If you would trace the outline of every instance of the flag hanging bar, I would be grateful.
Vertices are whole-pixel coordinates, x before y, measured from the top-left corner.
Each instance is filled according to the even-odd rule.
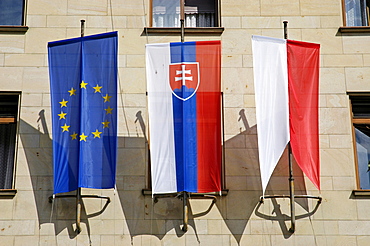
[[[85,25],[84,27],[85,22],[86,21],[82,19],[80,20],[81,24],[81,37],[84,37],[84,31]]]
[[[288,39],[288,35],[287,28],[288,21],[284,20],[286,21],[283,21],[284,29],[284,39]]]
[[[323,199],[319,196],[299,195],[294,195],[294,182],[293,169],[292,164],[294,151],[292,153],[292,147],[291,143],[293,136],[292,132],[286,132],[287,130],[285,127],[281,128],[283,135],[273,136],[278,138],[275,139],[281,139],[276,143],[280,144],[278,146],[282,147],[288,146],[288,154],[289,176],[289,195],[264,195],[260,197],[260,203],[263,203],[265,198],[290,198],[290,212],[291,226],[289,230],[291,233],[295,233],[295,223],[296,219],[295,212],[295,198],[306,198],[317,199],[319,205]],[[267,184],[268,180],[270,177],[275,166],[269,166],[265,166],[265,163],[274,163],[276,160],[276,166],[278,160],[281,156],[275,156],[272,158],[263,154],[260,157],[260,164],[262,168],[262,164],[264,169],[270,170],[270,172],[262,172],[261,168],[262,179],[263,191],[264,194]],[[288,21],[283,21],[284,29],[284,38],[285,42],[277,40],[270,40],[272,43],[271,47],[279,47],[283,48],[280,51],[282,55],[277,57],[280,59],[287,59],[289,64],[289,59],[284,52],[286,52],[284,46],[285,45],[293,41],[288,41],[288,31],[287,27]],[[281,81],[289,81],[294,79],[288,77],[293,73],[291,72],[287,73],[285,69],[278,70],[282,68],[274,68],[278,72],[280,72],[279,76],[283,76],[281,77]],[[288,128],[292,127],[291,125],[293,120],[295,120],[291,118],[297,117],[289,114],[297,114],[303,112],[289,112],[288,118],[283,118],[279,117],[275,119],[282,120],[283,123],[289,125]],[[315,171],[317,171],[316,166],[312,169],[308,169],[302,170],[307,174],[305,170],[311,171],[309,177],[311,180],[314,179],[313,181],[319,189],[319,178],[312,174],[313,172],[315,175]],[[288,109],[289,111],[293,109],[297,111],[299,109],[292,108],[291,103],[287,98],[281,101],[286,102],[290,105]],[[262,125],[269,128],[269,125],[264,122],[260,121],[259,123],[257,119],[257,123],[261,129]],[[259,133],[259,145],[263,143],[264,139],[260,139],[264,134]],[[288,87],[287,87],[284,95],[288,98],[291,92],[287,93],[288,92]],[[278,83],[275,81],[261,81],[259,82],[268,83]],[[295,143],[295,148],[297,149],[297,137],[294,137]],[[300,158],[302,159],[302,155],[301,150],[295,150],[299,154],[301,154]],[[260,37],[266,41],[271,38]],[[258,52],[260,48],[258,48],[256,43],[256,51]],[[260,109],[256,109],[258,117]],[[283,137],[288,142],[281,141]],[[297,83],[302,83],[305,81],[297,81]],[[314,153],[313,156],[317,155],[318,158],[318,153]],[[261,107],[265,106],[262,102]],[[258,65],[262,65],[259,63],[256,59]],[[293,50],[289,50],[289,54]],[[303,68],[301,68],[301,72],[303,72]],[[314,145],[314,146],[318,148],[318,145]],[[256,39],[260,39],[257,36]],[[283,75],[285,71],[286,75]],[[255,78],[255,84],[256,82],[256,76]],[[258,79],[262,79],[259,76]],[[289,90],[293,90],[290,87]],[[259,153],[262,153],[261,149]],[[263,158],[263,164],[261,161]],[[298,108],[299,106],[294,105]],[[302,114],[307,113],[306,111]],[[299,157],[296,157],[296,161],[297,159]],[[302,164],[300,166],[302,169]],[[260,102],[257,99],[255,100]],[[276,48],[273,49],[276,50]],[[256,64],[253,65],[256,66]],[[289,121],[286,120],[289,119]],[[312,152],[309,153],[312,154]],[[275,109],[270,109],[273,110]]]
[[[185,0],[181,0],[180,3],[180,17],[181,33],[181,42],[184,42],[185,29],[184,25],[185,13],[184,9],[185,7]]]

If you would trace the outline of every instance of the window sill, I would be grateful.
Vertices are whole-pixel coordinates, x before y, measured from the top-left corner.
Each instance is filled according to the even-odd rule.
[[[366,197],[370,198],[370,190],[353,190],[352,193],[353,196],[356,197],[361,197],[365,198]]]
[[[0,198],[12,198],[16,195],[17,191],[16,189],[0,189]]]
[[[1,26],[0,24],[0,34],[25,34],[29,28],[28,26]]]
[[[186,28],[184,29],[184,33],[190,35],[215,35],[219,36],[223,33],[224,29],[223,27],[196,27],[192,28]],[[150,35],[180,35],[181,33],[181,28],[177,27],[144,27],[144,30],[142,34],[143,35],[149,34]]]
[[[351,27],[353,26],[349,27],[345,26],[344,27],[340,27],[338,31],[341,33],[370,33],[370,26],[363,26]]]
[[[210,193],[190,193],[189,197],[201,197],[209,195],[214,196],[220,196],[220,193],[216,192],[212,192]],[[170,193],[166,194],[155,194],[154,197],[174,197],[178,196],[179,193]],[[143,189],[142,192],[143,195],[146,196],[152,196],[152,190],[150,189]],[[227,195],[229,190],[227,189],[225,189],[221,191],[221,196],[225,196]]]

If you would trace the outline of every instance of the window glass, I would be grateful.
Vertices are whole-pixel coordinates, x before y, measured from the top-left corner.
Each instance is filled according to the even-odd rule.
[[[346,18],[346,25],[349,26],[367,26],[369,25],[368,20],[368,12],[369,8],[368,7],[368,1],[366,0],[345,0]]]
[[[153,0],[153,27],[179,27],[180,25],[180,1],[178,0]]]
[[[16,145],[17,123],[18,108],[19,94],[13,95],[0,95],[0,189],[13,189],[14,166]]]
[[[361,124],[354,124],[355,131],[356,147],[357,153],[358,169],[358,173],[360,184],[360,188],[363,189],[370,189],[370,125]]]
[[[188,27],[212,27],[216,26],[215,23],[216,19],[215,6],[215,1],[213,0],[205,0],[201,1],[197,0],[186,0],[185,3],[185,9],[184,7],[185,15],[185,26]]]
[[[24,9],[24,0],[0,0],[0,25],[5,26],[20,26],[24,25],[24,13],[23,15]]]
[[[217,26],[217,15],[216,13],[217,5],[215,0],[185,0],[184,12],[185,16],[185,27],[213,27]],[[180,17],[181,9],[180,0],[152,0],[152,27],[180,27]]]

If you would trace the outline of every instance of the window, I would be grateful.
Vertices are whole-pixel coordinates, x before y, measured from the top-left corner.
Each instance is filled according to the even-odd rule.
[[[151,0],[152,11],[151,22],[151,27],[180,27],[180,17],[181,9],[182,7],[185,15],[184,22],[184,27],[218,27],[219,25],[218,17],[219,17],[217,9],[218,5],[218,1],[216,0]],[[184,5],[180,5],[182,1],[184,1]]]
[[[19,105],[20,93],[10,93],[12,94],[4,93],[0,93],[0,190],[5,189],[13,189],[14,185],[13,179],[14,175],[14,166],[16,153],[17,131],[17,126],[19,109]]]
[[[24,15],[25,9],[25,0],[1,0],[0,3],[0,26],[24,26],[25,24],[25,19]]]
[[[366,190],[370,190],[370,95],[354,96],[350,96],[352,107],[352,113],[353,133],[355,145],[354,147],[357,173],[358,187],[360,189]]]
[[[369,26],[369,12],[370,0],[344,0],[345,10],[345,25],[350,27],[351,25],[352,27],[359,26]]]

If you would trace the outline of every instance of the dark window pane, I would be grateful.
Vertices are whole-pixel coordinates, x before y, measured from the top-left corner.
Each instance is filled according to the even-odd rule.
[[[17,118],[18,110],[18,104],[19,96],[17,95],[1,95],[0,93],[0,117],[12,117]]]
[[[354,119],[355,118],[370,118],[370,96],[350,96],[351,101],[352,105],[352,110]]]
[[[19,102],[19,94],[0,94],[0,116],[1,120],[0,129],[0,189],[12,189],[13,184],[14,170],[15,151],[16,143],[17,121],[18,110]],[[4,121],[4,118],[12,118],[14,123],[7,123],[7,120]]]
[[[13,181],[14,161],[15,150],[16,130],[16,124],[0,124],[0,189],[11,189]]]
[[[23,18],[24,4],[24,0],[0,0],[0,25],[10,25],[19,26],[23,25]]]
[[[188,27],[215,27],[216,25],[216,7],[215,0],[205,0],[201,1],[197,0],[186,0],[185,3],[185,26]]]

